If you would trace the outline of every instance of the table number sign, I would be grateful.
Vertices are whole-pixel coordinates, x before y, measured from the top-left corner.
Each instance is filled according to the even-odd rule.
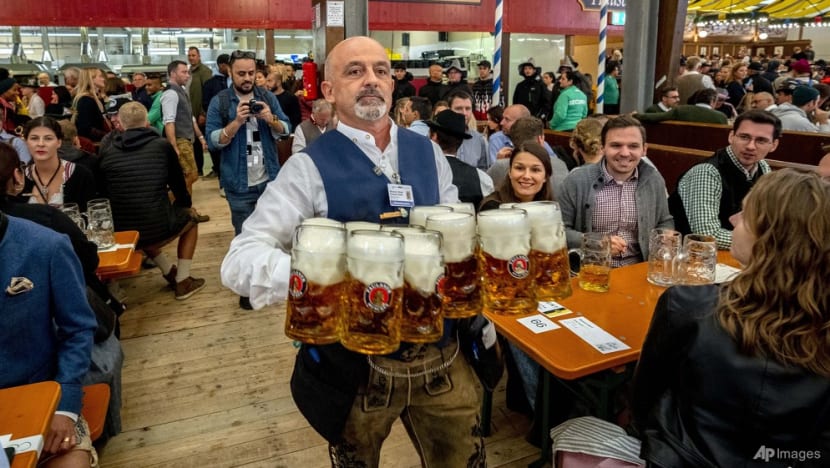
[[[534,333],[537,334],[562,328],[543,315],[537,314],[517,319],[518,322]]]

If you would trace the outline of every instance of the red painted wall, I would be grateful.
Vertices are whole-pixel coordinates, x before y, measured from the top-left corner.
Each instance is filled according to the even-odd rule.
[[[311,29],[311,0],[145,0],[132,1],[96,0],[85,0],[81,2],[47,0],[35,9],[30,1],[8,1],[0,10],[0,25],[119,27],[204,27],[260,29]],[[388,2],[371,0],[369,4],[370,29],[393,31],[492,31],[494,27],[495,0],[481,0],[481,5],[419,3],[415,2]],[[597,11],[583,12],[577,0],[504,0],[504,32],[592,35],[596,33],[599,22]]]

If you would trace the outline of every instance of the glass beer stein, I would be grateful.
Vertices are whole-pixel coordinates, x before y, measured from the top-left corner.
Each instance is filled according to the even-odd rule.
[[[607,292],[610,286],[611,258],[611,246],[610,235],[603,233],[583,233],[581,249],[577,250],[580,256],[580,267],[578,280],[578,284],[581,289],[594,292]]]
[[[566,298],[572,295],[569,260],[564,227],[558,203],[551,201],[536,201],[516,204],[515,208],[524,209],[528,214],[531,226],[531,247],[530,258],[531,270],[534,281],[534,294],[537,302],[554,301]]]
[[[348,306],[341,318],[341,344],[348,349],[363,354],[387,354],[397,350],[400,344],[400,333],[404,287],[404,237],[396,232],[383,231],[356,230],[349,233],[346,247],[348,278],[348,285],[345,295]]]
[[[426,227],[426,221],[429,216],[441,213],[450,213],[454,209],[448,206],[436,205],[431,205],[429,206],[415,206],[410,211],[410,218],[409,223],[412,225]]]
[[[675,284],[695,285],[714,284],[717,261],[717,249],[715,236],[696,234],[689,234],[684,237],[682,250],[675,258],[674,280]]]
[[[484,211],[478,214],[479,254],[479,264],[482,287],[483,310],[501,314],[527,314],[536,310],[536,301],[533,296],[530,253],[531,249],[531,227],[525,210],[513,208]]]
[[[656,228],[650,232],[649,239],[649,247],[647,279],[650,283],[660,286],[669,286],[673,284],[674,280],[674,271],[675,259],[680,252],[681,242],[681,233],[672,229]]]
[[[443,324],[442,301],[438,288],[444,277],[445,270],[443,257],[441,253],[442,236],[440,232],[404,227],[394,231],[404,236],[405,259],[404,264],[404,300],[401,324],[401,341],[413,343],[426,343],[438,341],[443,334]]]
[[[340,338],[338,315],[344,310],[344,296],[346,285],[346,231],[341,227],[304,224],[296,227],[293,243],[285,328],[285,334],[292,339],[312,344],[326,344],[338,342]]]
[[[467,213],[447,212],[431,215],[427,218],[426,223],[428,229],[441,232],[443,239],[443,246],[442,251],[446,268],[446,275],[439,289],[444,305],[444,317],[449,318],[462,318],[475,316],[481,312],[481,302],[478,267],[476,255],[476,226],[475,217]]]

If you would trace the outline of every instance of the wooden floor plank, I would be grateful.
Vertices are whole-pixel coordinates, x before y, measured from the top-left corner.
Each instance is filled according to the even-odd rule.
[[[238,309],[238,296],[220,285],[219,269],[233,234],[226,200],[219,197],[216,179],[202,180],[194,186],[194,202],[201,213],[211,215],[211,221],[199,225],[200,235],[192,270],[193,276],[206,278],[207,288],[185,301],[176,301],[157,268],[151,268],[119,283],[129,308],[121,319],[124,354],[122,415],[124,432],[110,441],[101,454],[101,467],[252,467],[321,468],[330,466],[327,443],[309,426],[292,401],[289,385],[296,349],[283,332],[285,311],[279,304],[256,312]],[[504,408],[504,384],[494,394],[493,435],[486,440],[488,467],[525,467],[539,452],[523,439],[529,425],[527,418]],[[381,453],[382,468],[410,468],[420,466],[419,458],[400,421],[394,425]],[[175,258],[175,243],[164,248],[169,257]]]

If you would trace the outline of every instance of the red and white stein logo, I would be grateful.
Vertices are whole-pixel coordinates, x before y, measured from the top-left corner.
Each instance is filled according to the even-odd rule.
[[[392,298],[392,290],[390,286],[382,282],[375,282],[368,285],[364,290],[363,299],[366,306],[374,312],[377,313],[385,312],[391,304]]]
[[[517,279],[522,279],[526,278],[529,274],[529,260],[527,256],[522,254],[513,256],[508,262],[507,265],[510,275]]]
[[[292,269],[291,272],[289,282],[289,293],[290,297],[294,299],[298,299],[303,297],[307,289],[307,280],[305,276],[301,271],[296,269]]]

